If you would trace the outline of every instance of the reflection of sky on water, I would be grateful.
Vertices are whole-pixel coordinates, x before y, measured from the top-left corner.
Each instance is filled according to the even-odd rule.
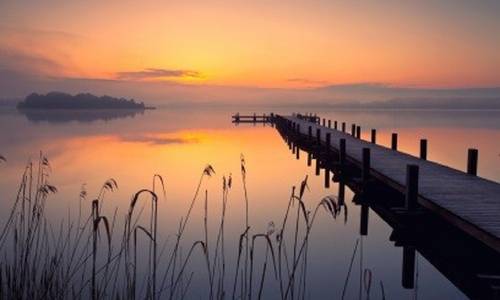
[[[153,174],[163,174],[167,185],[167,200],[160,203],[160,225],[162,238],[172,237],[180,217],[186,210],[202,170],[207,163],[213,165],[217,174],[203,183],[209,194],[210,230],[214,233],[220,212],[222,176],[232,174],[234,184],[229,197],[227,221],[228,249],[237,246],[237,238],[243,229],[244,205],[240,171],[240,154],[244,153],[247,165],[247,180],[251,214],[250,219],[253,232],[265,232],[269,221],[280,223],[292,186],[298,185],[305,175],[309,175],[310,191],[306,193],[306,201],[311,209],[323,196],[337,193],[338,184],[333,184],[329,190],[323,189],[323,177],[314,177],[314,168],[307,168],[305,155],[296,161],[275,130],[269,127],[248,125],[233,126],[230,122],[231,110],[208,109],[195,111],[187,109],[160,109],[130,118],[118,118],[108,121],[54,123],[45,121],[34,123],[14,111],[0,112],[0,153],[9,160],[0,166],[1,176],[0,182],[2,217],[11,203],[24,165],[29,157],[36,158],[40,149],[50,158],[53,171],[50,181],[59,188],[59,193],[50,199],[47,213],[55,219],[67,214],[67,208],[76,206],[81,185],[85,183],[90,196],[97,194],[100,185],[109,177],[117,179],[120,189],[106,200],[105,211],[110,214],[117,205],[123,212],[132,194],[140,188],[150,187]],[[378,141],[382,144],[389,144],[390,133],[394,130],[400,133],[400,150],[417,154],[419,137],[426,137],[429,141],[429,158],[460,169],[464,169],[467,147],[477,147],[480,152],[479,174],[491,179],[500,180],[500,147],[499,112],[383,112],[338,111],[324,113],[325,117],[335,120],[358,123],[364,128],[379,128]],[[349,205],[349,221],[344,225],[342,220],[334,220],[321,213],[311,235],[309,287],[312,298],[325,298],[329,295],[340,295],[355,242],[359,235],[359,206]],[[413,292],[401,288],[401,250],[388,241],[391,229],[371,211],[368,236],[363,239],[363,268],[369,268],[373,271],[372,297],[380,298],[379,281],[383,282],[387,298],[393,299],[410,298]],[[419,298],[459,298],[464,297],[424,260],[419,259]],[[202,200],[198,199],[185,240],[191,241],[202,238]],[[348,291],[348,298],[357,297],[359,266],[356,260]],[[193,282],[193,291],[206,289],[203,270]],[[195,260],[193,264],[195,270],[200,270],[202,263]],[[229,261],[234,261],[236,251],[229,251]],[[349,192],[347,198],[348,205],[353,195]],[[267,296],[272,296],[272,289],[267,289]]]

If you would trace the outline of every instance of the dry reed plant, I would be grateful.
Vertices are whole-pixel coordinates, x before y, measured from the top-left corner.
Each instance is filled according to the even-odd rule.
[[[225,230],[229,197],[233,182],[232,175],[222,177],[222,192],[220,217],[215,219],[216,228],[212,238],[209,229],[210,218],[208,206],[210,200],[208,190],[204,188],[203,211],[203,237],[194,241],[185,241],[185,235],[193,210],[203,188],[204,179],[215,176],[215,169],[209,164],[203,169],[185,215],[180,219],[173,244],[169,248],[167,240],[160,246],[158,218],[159,205],[166,204],[166,186],[163,176],[154,174],[151,189],[141,189],[132,196],[120,230],[118,208],[110,215],[103,214],[106,196],[118,189],[118,182],[112,178],[105,181],[94,199],[88,203],[89,194],[83,184],[79,197],[77,217],[73,218],[70,213],[58,225],[50,223],[45,213],[48,197],[57,192],[57,188],[49,183],[51,168],[48,160],[41,152],[37,163],[28,162],[23,174],[16,198],[0,233],[0,299],[51,299],[84,298],[101,299],[105,298],[128,299],[181,299],[189,297],[190,288],[194,275],[206,278],[208,299],[260,299],[266,295],[267,284],[277,284],[281,299],[305,299],[307,290],[308,252],[311,231],[319,209],[323,208],[328,215],[335,219],[343,212],[347,219],[347,207],[334,196],[326,196],[309,209],[304,197],[308,189],[308,176],[301,182],[299,188],[292,187],[288,203],[279,227],[270,221],[265,232],[253,232],[251,227],[247,181],[247,169],[245,159],[242,154],[240,159],[242,186],[244,193],[245,221],[236,248],[234,269],[228,267],[228,254]],[[364,269],[364,292],[369,295],[372,275],[370,270]],[[202,259],[204,267],[195,274],[189,267],[194,259]],[[343,298],[358,244],[357,241],[342,294]],[[158,194],[163,195],[164,201],[159,201]],[[0,155],[0,162],[6,162],[5,158]],[[183,253],[183,247],[189,251]]]

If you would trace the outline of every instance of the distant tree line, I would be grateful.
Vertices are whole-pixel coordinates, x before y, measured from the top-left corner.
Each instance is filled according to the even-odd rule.
[[[108,96],[103,96],[99,97],[88,93],[83,93],[75,95],[72,95],[60,92],[51,92],[45,95],[33,93],[28,96],[22,101],[18,103],[17,108],[20,109],[144,109],[146,108],[143,102],[137,102],[132,99],[116,98]]]

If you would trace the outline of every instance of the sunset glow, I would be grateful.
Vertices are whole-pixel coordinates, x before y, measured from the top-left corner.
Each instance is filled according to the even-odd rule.
[[[0,66],[18,71],[29,71],[39,75],[54,77],[138,81],[170,81],[192,84],[299,88],[360,82],[379,82],[405,86],[450,87],[498,85],[500,64],[500,22],[498,16],[500,5],[494,1],[483,1],[479,4],[463,1],[454,2],[449,6],[434,1],[403,3],[394,1],[355,3],[336,1],[296,1],[292,3],[277,1],[219,1],[215,2],[195,1],[98,2],[74,1],[70,4],[57,1],[29,3],[0,3],[1,19]],[[168,70],[173,72],[159,74],[150,70]],[[17,61],[8,60],[17,57]]]

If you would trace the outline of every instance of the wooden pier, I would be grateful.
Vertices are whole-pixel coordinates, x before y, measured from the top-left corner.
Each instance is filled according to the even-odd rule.
[[[376,144],[376,130],[371,130],[371,141],[360,140],[360,127],[353,124],[349,134],[344,123],[340,126],[335,120],[333,128],[330,120],[311,119],[300,115],[286,116],[276,115],[274,121],[286,127],[293,133],[309,140],[311,144],[329,154],[331,165],[340,166],[344,164],[350,164],[360,169],[359,180],[364,181],[376,181],[376,185],[384,185],[404,195],[405,203],[403,210],[409,214],[421,211],[431,212],[443,220],[500,253],[500,184],[477,176],[478,151],[474,149],[468,150],[467,173],[427,160],[427,140],[421,140],[420,158],[397,151],[397,134],[393,134],[390,148]]]
[[[274,117],[273,114],[265,115],[267,114],[258,115],[255,113],[252,115],[240,115],[239,113],[232,116],[232,122],[235,123],[271,123]]]
[[[354,193],[353,204],[360,206],[359,235],[368,236],[368,217],[370,208],[393,229],[389,239],[398,247],[402,247],[401,285],[410,290],[415,287],[416,250],[466,295],[472,299],[500,299],[500,184],[477,176],[478,154],[477,149],[469,149],[465,173],[427,160],[427,139],[420,140],[419,158],[398,151],[398,137],[396,133],[391,134],[391,147],[377,146],[377,129],[370,129],[370,141],[360,140],[361,129],[359,125],[322,119],[314,114],[285,116],[270,114],[272,124],[284,139],[295,158],[300,159],[301,153],[307,154],[307,166],[314,166],[316,176],[324,174],[325,188],[329,188],[331,181],[338,182],[338,203],[345,206],[345,190],[348,186]]]

